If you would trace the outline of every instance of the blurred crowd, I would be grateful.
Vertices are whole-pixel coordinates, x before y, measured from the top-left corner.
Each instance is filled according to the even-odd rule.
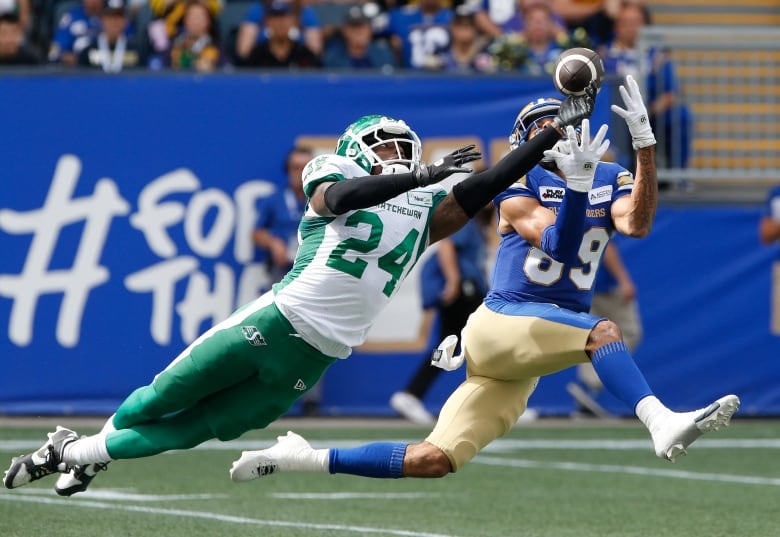
[[[399,69],[441,72],[476,73],[515,72],[526,75],[549,75],[560,52],[575,46],[587,46],[601,52],[610,73],[622,76],[637,69],[636,37],[641,26],[650,22],[648,9],[638,0],[330,0],[0,0],[0,65],[36,65],[51,64],[98,69],[110,74],[128,69],[212,71],[245,67],[288,69],[371,69],[389,72]]]

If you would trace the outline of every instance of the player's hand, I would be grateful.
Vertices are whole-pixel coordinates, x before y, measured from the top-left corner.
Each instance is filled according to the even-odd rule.
[[[449,335],[438,345],[437,349],[433,351],[431,358],[431,365],[438,367],[447,371],[452,371],[458,369],[463,363],[466,352],[462,350],[459,355],[453,355],[458,342],[458,337],[455,335]]]
[[[595,137],[591,141],[589,119],[582,120],[580,139],[578,143],[576,130],[571,126],[567,126],[567,130],[570,152],[564,152],[554,149],[545,151],[545,156],[554,159],[558,168],[562,171],[566,178],[568,188],[580,192],[587,192],[591,189],[598,163],[610,145],[610,140],[604,140],[608,129],[607,125],[602,125]]]
[[[430,165],[421,164],[417,171],[417,179],[420,186],[425,186],[439,182],[456,173],[470,173],[472,169],[463,167],[464,164],[481,159],[482,157],[481,153],[474,150],[476,146],[472,144],[461,148],[449,154]]]
[[[572,95],[566,98],[561,105],[558,115],[553,121],[554,126],[561,132],[566,126],[578,126],[584,119],[589,118],[592,113],[595,106],[595,98],[598,88],[594,80],[586,89],[584,94],[576,96]]]
[[[626,75],[626,84],[619,87],[620,93],[625,105],[625,109],[614,104],[610,109],[625,120],[632,136],[632,145],[635,150],[657,144],[653,133],[648,116],[647,110],[644,103],[637,83],[631,75]]]

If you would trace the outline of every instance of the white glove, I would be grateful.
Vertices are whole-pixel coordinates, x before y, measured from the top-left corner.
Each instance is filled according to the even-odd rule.
[[[555,148],[545,151],[545,156],[554,159],[558,168],[562,171],[566,178],[568,188],[578,192],[587,192],[591,189],[598,163],[610,145],[610,141],[605,139],[608,128],[605,124],[600,128],[592,142],[590,138],[590,128],[588,119],[583,119],[581,128],[580,140],[578,144],[576,132],[572,126],[567,126],[567,134],[570,145],[570,152],[563,152]]]
[[[625,120],[632,136],[632,143],[634,150],[657,144],[651,127],[646,108],[637,83],[631,75],[626,75],[626,84],[619,87],[619,90],[626,107],[625,109],[615,105],[611,105],[611,110],[617,114]],[[625,89],[628,85],[628,91]]]
[[[465,355],[465,349],[461,348],[461,353],[453,356],[453,354],[458,342],[458,337],[455,335],[449,335],[438,345],[437,349],[433,351],[431,359],[431,365],[438,367],[447,371],[452,371],[458,369],[463,363]]]

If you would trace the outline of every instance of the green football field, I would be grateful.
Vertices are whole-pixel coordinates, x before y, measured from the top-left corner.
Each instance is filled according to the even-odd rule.
[[[488,537],[780,537],[780,421],[737,420],[727,429],[707,436],[692,446],[688,456],[673,464],[655,458],[647,432],[636,421],[586,423],[563,420],[545,420],[515,427],[507,436],[495,442],[460,472],[438,480],[407,479],[383,480],[323,474],[279,474],[248,483],[234,484],[229,480],[228,469],[241,450],[265,448],[289,428],[309,438],[316,447],[353,445],[370,440],[418,440],[428,431],[397,420],[282,420],[267,430],[251,433],[231,443],[209,442],[195,450],[165,454],[141,460],[115,462],[95,480],[89,492],[62,499],[53,492],[54,477],[11,491],[0,488],[0,537],[299,537],[322,536]],[[10,421],[0,427],[0,458],[4,470],[14,455],[39,448],[52,422],[32,426]],[[80,433],[95,432],[95,423],[85,422],[76,427]]]

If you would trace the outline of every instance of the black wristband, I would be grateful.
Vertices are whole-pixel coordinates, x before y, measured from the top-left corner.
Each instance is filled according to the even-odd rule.
[[[545,128],[537,135],[513,150],[494,166],[482,172],[475,174],[454,186],[452,192],[456,200],[469,218],[473,217],[496,196],[535,167],[544,155],[544,151],[553,147],[562,135],[554,128]]]
[[[333,214],[340,215],[352,210],[371,207],[388,200],[404,192],[418,187],[419,183],[415,174],[411,172],[407,173],[358,177],[340,181],[333,184],[325,191],[324,200],[326,206]]]

